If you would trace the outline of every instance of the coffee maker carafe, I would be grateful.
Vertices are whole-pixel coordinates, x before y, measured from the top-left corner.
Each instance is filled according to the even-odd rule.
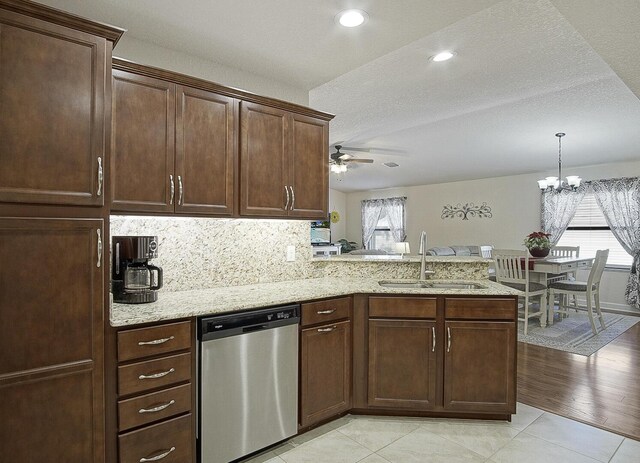
[[[162,286],[162,268],[150,264],[149,260],[157,257],[157,236],[113,236],[112,241],[112,290],[114,302],[123,303],[145,303],[157,301],[158,291]]]

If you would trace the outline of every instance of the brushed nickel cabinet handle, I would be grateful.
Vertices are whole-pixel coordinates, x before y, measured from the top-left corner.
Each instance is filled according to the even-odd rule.
[[[170,175],[170,204],[172,205],[174,201],[175,189],[175,185],[173,175]]]
[[[287,185],[284,186],[284,187],[286,195],[286,199],[285,210],[288,210],[289,206],[290,198],[289,190]]]
[[[295,206],[295,195],[294,191],[293,186],[288,187],[291,189],[292,202],[290,210],[293,211]]]
[[[435,327],[432,327],[432,352],[435,352],[436,340],[436,338]]]
[[[183,192],[184,192],[182,179],[180,175],[178,177],[179,192],[178,205],[182,205],[184,204],[183,199]]]
[[[170,369],[166,371],[148,375],[139,375],[139,380],[152,379],[156,379],[161,378],[173,372],[175,372],[175,368],[170,368]]]
[[[98,169],[97,173],[98,181],[97,196],[101,196],[102,192],[103,180],[103,173],[102,158],[98,156]]]
[[[451,352],[450,351],[451,345],[451,334],[450,327],[447,327],[447,334],[448,338],[447,345],[447,353]]]
[[[164,404],[151,408],[148,409],[142,408],[138,411],[139,414],[150,413],[154,413],[159,412],[166,409],[167,408],[172,405],[175,404],[175,400],[170,400],[170,401]]]
[[[97,262],[96,264],[99,269],[101,266],[103,247],[101,235],[101,231],[100,229],[96,229],[97,237]]]
[[[334,309],[322,310],[317,311],[317,314],[321,315],[324,314],[331,314],[335,312],[336,311],[335,307]]]
[[[151,345],[159,345],[174,339],[174,336],[170,336],[170,337],[158,339],[150,341],[142,341],[138,342],[139,347],[140,346]]]
[[[165,458],[166,457],[171,453],[177,449],[175,447],[171,447],[168,451],[152,457],[144,457],[139,460],[140,463],[152,462],[153,461],[158,461]]]
[[[335,324],[334,326],[327,328],[321,328],[317,329],[317,332],[330,332],[336,329],[337,327]]]

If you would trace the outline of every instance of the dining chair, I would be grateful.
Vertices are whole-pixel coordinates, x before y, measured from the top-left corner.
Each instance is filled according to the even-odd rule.
[[[496,276],[497,282],[516,290],[518,294],[519,299],[523,299],[524,317],[517,320],[524,322],[524,334],[526,335],[528,331],[529,318],[539,317],[541,327],[545,327],[547,318],[547,286],[544,284],[530,281],[529,274],[529,252],[524,250],[493,249],[493,258],[495,262]],[[530,307],[533,298],[539,298],[540,302],[538,311],[530,313]]]
[[[609,254],[609,250],[598,250],[586,282],[566,280],[554,282],[549,285],[549,302],[548,317],[554,318],[554,298],[555,294],[578,296],[584,295],[586,298],[586,306],[593,333],[597,335],[597,330],[593,316],[593,306],[594,302],[602,329],[606,329],[605,324],[600,305],[600,285],[601,279]],[[568,307],[559,303],[558,312],[568,314]],[[575,308],[578,308],[576,303]]]
[[[492,258],[493,246],[491,245],[478,245],[479,252],[479,256],[483,258]],[[492,263],[488,268],[489,280],[496,281],[495,272],[495,268]]]
[[[578,258],[580,251],[580,246],[553,246],[550,251],[550,257],[561,257]],[[563,274],[547,274],[547,285],[557,281],[566,280],[576,280],[576,271]],[[573,296],[573,300],[574,306],[577,306],[577,301],[576,296]]]

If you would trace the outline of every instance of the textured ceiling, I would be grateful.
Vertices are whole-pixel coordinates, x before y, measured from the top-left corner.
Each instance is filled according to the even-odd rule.
[[[331,187],[346,191],[430,183],[553,170],[556,164],[556,131],[565,131],[563,161],[567,167],[639,159],[640,96],[640,0],[353,0],[71,0],[39,0],[46,4],[128,29],[128,36],[310,91],[310,106],[337,114],[331,126],[331,142],[344,141],[349,145],[397,148],[403,155],[371,154],[376,163],[351,169],[342,178],[332,175]],[[345,8],[362,8],[369,13],[370,21],[361,28],[345,29],[334,24],[334,15]],[[457,57],[445,63],[431,63],[426,58],[445,48],[456,49]],[[401,165],[393,170],[381,165],[391,160]]]

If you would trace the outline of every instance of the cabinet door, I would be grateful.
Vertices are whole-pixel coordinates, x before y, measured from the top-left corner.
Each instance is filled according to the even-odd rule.
[[[328,122],[304,116],[293,114],[291,121],[291,150],[290,173],[292,192],[292,202],[289,216],[295,217],[324,218],[328,217],[328,189],[329,167],[328,142]]]
[[[10,12],[0,10],[0,150],[0,201],[7,202],[82,205],[103,205],[103,187],[99,183],[99,164],[104,164],[105,138],[105,86],[106,72],[107,48],[105,39]]]
[[[176,151],[176,167],[175,171],[177,178],[176,211],[194,214],[209,214],[232,215],[234,198],[234,166],[236,145],[234,137],[235,99],[213,93],[181,86],[177,86]]]
[[[351,408],[351,325],[349,321],[343,322],[302,330],[301,343],[301,386],[300,426],[305,427],[338,414]]]
[[[368,405],[372,406],[428,410],[435,407],[436,393],[437,367],[435,346],[434,342],[436,324],[432,321],[371,319],[369,325]]]
[[[103,280],[104,256],[100,256],[98,230],[102,236],[103,220],[90,219],[0,219],[0,333],[0,417],[0,447],[2,455],[16,462],[101,462],[104,458],[103,344]]]
[[[175,124],[175,86],[171,83],[114,69],[113,77],[112,164],[111,162],[112,209],[118,211],[173,212],[177,180],[174,176]]]
[[[289,112],[253,103],[240,102],[240,183],[241,187],[240,204],[240,215],[249,216],[264,216],[269,217],[286,216],[288,207],[291,201],[288,182],[289,178]]]
[[[499,322],[445,321],[445,329],[447,338],[445,349],[444,372],[444,406],[445,410],[508,413],[515,413],[516,375],[516,337],[515,324],[511,322]]]

